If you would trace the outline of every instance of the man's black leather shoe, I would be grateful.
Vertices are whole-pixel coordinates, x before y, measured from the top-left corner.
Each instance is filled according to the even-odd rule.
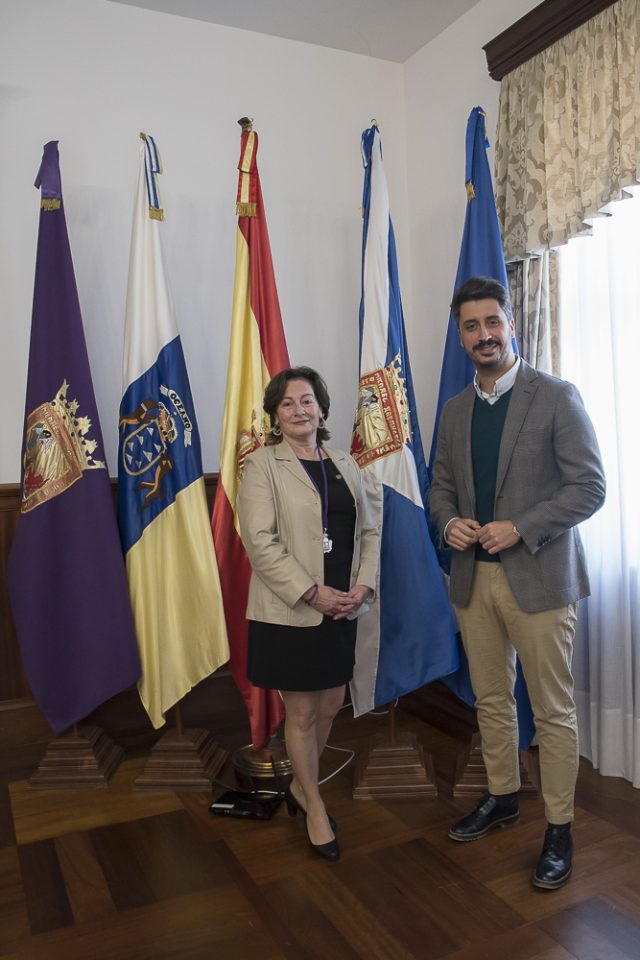
[[[571,834],[571,823],[560,825],[548,824],[545,835],[542,853],[538,861],[533,878],[533,885],[542,889],[557,889],[563,885],[569,880],[572,870],[572,858],[573,848]]]
[[[519,818],[518,801],[516,793],[499,796],[488,794],[482,797],[473,812],[456,823],[451,829],[448,834],[451,839],[462,842],[474,841],[485,836],[494,829],[517,822]]]

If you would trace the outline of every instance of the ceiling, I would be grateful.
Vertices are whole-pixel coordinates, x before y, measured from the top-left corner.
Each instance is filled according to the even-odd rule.
[[[402,63],[474,6],[478,0],[359,0],[110,0],[129,5],[247,30]]]

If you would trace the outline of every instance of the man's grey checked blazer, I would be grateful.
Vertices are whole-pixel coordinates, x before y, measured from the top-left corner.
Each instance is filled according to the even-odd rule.
[[[500,553],[502,565],[515,598],[522,609],[530,613],[561,607],[588,595],[589,585],[582,544],[576,525],[593,514],[604,502],[605,480],[596,436],[577,389],[571,384],[539,372],[521,360],[510,400],[499,451],[494,520],[512,520],[523,538],[515,546]],[[472,383],[443,407],[429,505],[442,539],[444,528],[452,517],[476,518],[470,435],[476,393]],[[464,608],[469,602],[474,566],[474,547],[463,552],[452,550],[450,597],[453,604]]]

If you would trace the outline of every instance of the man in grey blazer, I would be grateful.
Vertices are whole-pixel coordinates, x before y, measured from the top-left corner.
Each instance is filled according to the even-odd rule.
[[[473,841],[518,819],[519,772],[517,719],[514,695],[516,652],[521,661],[534,712],[540,755],[541,784],[548,826],[532,883],[542,889],[556,889],[570,878],[572,863],[571,823],[578,766],[577,726],[571,670],[571,657],[577,602],[590,591],[578,525],[603,505],[605,481],[595,433],[575,386],[538,372],[513,353],[514,327],[507,292],[497,280],[473,277],[456,291],[452,304],[461,343],[476,368],[475,381],[445,405],[441,418],[429,505],[443,542],[453,550],[449,593],[457,615],[470,668],[490,792],[471,813],[453,826],[448,836],[457,841]]]

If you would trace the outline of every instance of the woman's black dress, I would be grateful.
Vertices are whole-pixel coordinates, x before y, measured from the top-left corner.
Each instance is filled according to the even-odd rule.
[[[334,620],[326,615],[319,626],[301,627],[249,621],[248,663],[247,676],[254,686],[289,691],[311,691],[329,689],[351,681],[355,658],[356,620]],[[324,555],[324,584],[341,590],[349,591],[356,517],[355,504],[349,487],[331,460],[327,458],[324,462],[328,484],[328,534],[332,542],[332,551]],[[319,461],[303,461],[304,466],[322,494],[323,488],[322,468]]]

